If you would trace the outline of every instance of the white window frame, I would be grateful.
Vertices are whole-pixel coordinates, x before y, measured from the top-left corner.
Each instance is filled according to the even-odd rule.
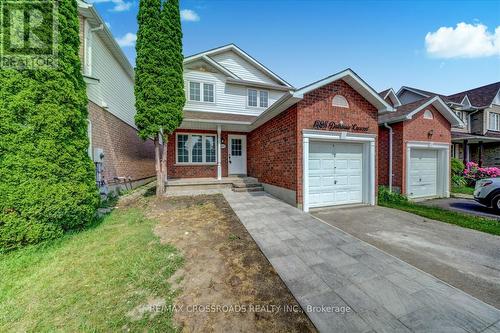
[[[489,111],[488,120],[488,130],[495,131],[500,131],[500,113],[490,112]],[[495,117],[496,119],[496,124],[495,121]],[[492,120],[493,118],[493,122],[492,124]],[[494,124],[495,126],[495,127],[493,126]]]
[[[268,90],[257,89],[253,88],[247,88],[246,102],[246,106],[249,108],[260,109],[264,109],[268,108],[270,104],[269,100],[270,94]],[[251,90],[256,91],[257,93],[257,106],[253,106],[249,105],[249,100],[250,102],[249,95],[249,91]],[[261,102],[260,104],[261,98],[261,93],[264,93],[262,92],[267,93],[267,106],[261,106]]]
[[[215,82],[202,81],[192,80],[188,80],[187,83],[187,100],[190,102],[198,103],[211,104],[215,104],[216,102],[216,86]],[[196,83],[200,85],[200,100],[197,100],[191,99],[191,95],[190,91],[191,83]],[[205,98],[204,85],[212,85],[213,87],[213,101],[205,101]]]
[[[217,156],[218,152],[217,145],[218,145],[217,138],[217,134],[193,133],[188,133],[180,132],[176,134],[175,149],[175,154],[176,158],[175,163],[177,165],[217,165]],[[202,162],[192,162],[192,136],[202,136]],[[178,151],[178,139],[179,135],[187,135],[188,137],[187,145],[188,153],[188,162],[179,162]],[[214,162],[206,162],[206,156],[207,158],[206,149],[206,145],[205,143],[206,137],[213,137],[215,146],[215,158]]]
[[[350,108],[349,102],[345,96],[338,94],[332,98],[332,106],[344,108]]]
[[[432,120],[434,119],[434,115],[432,111],[428,109],[427,109],[424,111],[423,118],[428,120]]]

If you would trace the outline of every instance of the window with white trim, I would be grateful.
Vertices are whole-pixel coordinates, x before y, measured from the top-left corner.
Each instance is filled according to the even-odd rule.
[[[269,95],[268,91],[252,89],[248,89],[247,94],[247,106],[252,107],[254,107],[267,108],[269,104]]]
[[[349,104],[347,100],[344,96],[340,95],[337,95],[333,97],[332,102],[332,106],[347,108],[349,108]]]
[[[500,114],[498,113],[489,112],[489,130],[498,131],[500,131]]]
[[[215,101],[215,87],[213,83],[204,83],[193,81],[189,81],[189,101],[201,102],[214,103]]]
[[[456,116],[461,120],[462,120],[465,125],[467,125],[467,113],[463,111],[455,111]]]
[[[423,118],[426,119],[430,119],[430,120],[434,118],[433,115],[433,113],[429,110],[425,110],[424,113]]]
[[[193,164],[216,163],[216,135],[194,134],[177,134],[177,163],[182,164]]]

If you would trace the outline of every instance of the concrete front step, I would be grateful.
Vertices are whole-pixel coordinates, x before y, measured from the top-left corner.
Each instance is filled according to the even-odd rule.
[[[263,185],[257,182],[245,183],[241,182],[235,182],[234,184],[233,182],[233,187],[238,188],[244,188],[249,187],[247,188],[254,187],[258,187]]]
[[[245,187],[233,187],[232,191],[233,190],[235,192],[255,192],[264,191],[264,190],[263,186],[259,184],[259,186]]]

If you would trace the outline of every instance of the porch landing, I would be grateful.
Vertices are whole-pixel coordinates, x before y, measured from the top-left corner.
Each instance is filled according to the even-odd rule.
[[[227,177],[222,177],[222,179],[210,178],[185,178],[169,179],[166,186],[167,193],[172,192],[184,191],[199,190],[231,189],[236,192],[248,192],[263,191],[263,186],[256,178],[243,176],[231,176]]]

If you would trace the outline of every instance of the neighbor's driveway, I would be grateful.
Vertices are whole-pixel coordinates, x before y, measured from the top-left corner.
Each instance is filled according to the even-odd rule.
[[[433,199],[420,202],[422,204],[430,206],[437,206],[444,209],[455,211],[471,215],[486,217],[494,219],[500,219],[500,214],[497,214],[492,208],[486,207],[478,203],[472,199],[458,198],[442,198],[440,199]]]
[[[225,190],[224,195],[234,211],[317,328],[323,332],[481,332],[500,330],[500,311],[469,295],[354,237],[264,193],[237,193]],[[367,223],[371,220],[361,214],[351,215],[349,219]],[[347,307],[352,311],[342,313],[342,309]]]
[[[481,232],[427,219],[422,217],[398,210],[376,206],[372,207],[362,206],[363,207],[341,208],[316,210],[313,214],[319,218],[421,269],[482,300],[500,308],[500,237]]]

